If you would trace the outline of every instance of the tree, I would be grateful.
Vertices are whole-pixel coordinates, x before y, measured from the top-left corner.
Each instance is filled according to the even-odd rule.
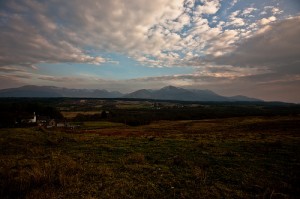
[[[108,116],[105,110],[103,110],[101,114],[101,118],[103,119],[106,119]]]

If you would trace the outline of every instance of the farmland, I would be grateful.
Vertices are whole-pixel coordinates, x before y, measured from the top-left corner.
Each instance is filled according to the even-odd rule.
[[[50,130],[38,127],[22,128],[0,128],[0,198],[7,198],[295,198],[299,195],[300,137],[299,116],[245,116],[214,119],[190,120],[178,120],[174,121],[166,120],[153,121],[148,125],[129,126],[125,124],[106,121],[84,121],[80,130],[72,132],[67,132],[62,129]]]

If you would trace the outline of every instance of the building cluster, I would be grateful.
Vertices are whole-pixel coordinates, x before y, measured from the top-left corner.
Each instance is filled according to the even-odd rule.
[[[26,124],[34,124],[41,127],[50,128],[74,128],[78,126],[70,125],[67,121],[63,120],[56,120],[51,118],[47,116],[38,116],[34,113],[33,112],[33,116],[29,118],[22,119],[21,122],[21,123]]]

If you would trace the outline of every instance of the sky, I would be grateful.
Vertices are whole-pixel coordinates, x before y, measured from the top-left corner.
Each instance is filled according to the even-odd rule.
[[[169,85],[193,89],[209,89],[224,96],[244,95],[270,101],[300,102],[300,0],[131,0],[74,0],[70,1],[52,0],[0,0],[0,89],[31,85],[43,85],[73,88],[103,89],[125,93],[141,89],[157,89]]]

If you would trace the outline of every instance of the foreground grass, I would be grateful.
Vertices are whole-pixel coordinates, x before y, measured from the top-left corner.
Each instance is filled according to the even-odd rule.
[[[125,127],[126,129],[126,125],[120,123],[116,123],[104,121],[94,122],[94,121],[92,122],[83,122],[83,123],[81,127],[84,129],[99,129],[116,128],[120,128]]]
[[[297,198],[299,194],[299,185],[300,147],[299,126],[300,118],[279,117],[275,118],[250,117],[218,120],[188,121],[181,121],[175,122],[163,121],[140,127],[130,127],[107,125],[99,130],[99,124],[87,123],[92,128],[94,124],[97,129],[81,133],[49,132],[37,129],[0,129],[0,198]]]

